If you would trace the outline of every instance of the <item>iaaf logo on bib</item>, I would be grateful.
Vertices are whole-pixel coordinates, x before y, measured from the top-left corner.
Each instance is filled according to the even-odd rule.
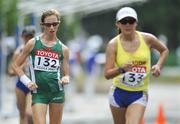
[[[131,72],[140,73],[146,73],[146,67],[144,66],[133,66],[131,70]]]
[[[36,50],[36,56],[48,57],[51,58],[59,60],[59,53],[50,51],[38,50]]]

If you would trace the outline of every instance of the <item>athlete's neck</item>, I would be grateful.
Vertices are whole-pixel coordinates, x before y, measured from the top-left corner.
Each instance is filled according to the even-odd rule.
[[[121,34],[120,37],[123,41],[132,42],[134,41],[136,36],[134,32],[133,34]]]
[[[42,34],[42,39],[46,42],[56,42],[57,41],[57,37],[54,35],[52,35]]]

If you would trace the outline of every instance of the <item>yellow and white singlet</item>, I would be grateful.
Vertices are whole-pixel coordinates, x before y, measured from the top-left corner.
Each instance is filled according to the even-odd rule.
[[[129,62],[133,62],[133,66],[131,70],[123,74],[121,74],[117,76],[113,79],[113,86],[114,86],[127,91],[147,91],[147,87],[149,82],[150,74],[150,64],[151,60],[150,49],[145,42],[145,41],[141,33],[137,31],[136,30],[136,34],[140,43],[140,44],[136,51],[132,53],[125,51],[122,45],[121,44],[120,35],[116,36],[115,39],[117,42],[117,48],[116,61],[116,65],[117,67],[121,67]]]

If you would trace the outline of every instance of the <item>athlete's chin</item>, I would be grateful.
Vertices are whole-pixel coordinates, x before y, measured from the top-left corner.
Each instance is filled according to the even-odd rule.
[[[129,35],[133,33],[133,31],[131,30],[132,31],[128,30],[123,32],[127,35]]]
[[[132,34],[132,31],[125,31],[124,34],[128,35]]]

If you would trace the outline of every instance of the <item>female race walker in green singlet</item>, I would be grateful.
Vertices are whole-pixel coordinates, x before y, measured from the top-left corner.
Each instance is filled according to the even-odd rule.
[[[65,98],[63,85],[68,84],[69,82],[69,51],[67,47],[58,39],[56,35],[58,28],[60,24],[60,13],[56,10],[49,10],[42,13],[40,26],[41,24],[43,31],[40,35],[35,37],[28,42],[25,46],[22,52],[13,65],[13,68],[19,77],[22,82],[32,91],[32,111],[34,124],[46,124],[46,116],[47,110],[49,107],[49,124],[61,124],[63,108],[64,106],[64,102]],[[24,72],[21,68],[20,65],[25,61],[27,57],[29,57],[30,73],[30,78],[26,76]]]

